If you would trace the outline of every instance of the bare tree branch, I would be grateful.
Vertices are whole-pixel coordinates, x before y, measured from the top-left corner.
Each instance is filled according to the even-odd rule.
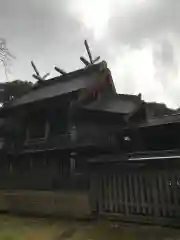
[[[9,51],[6,45],[6,40],[2,38],[0,38],[0,61],[1,61],[4,68],[5,73],[6,81],[8,81],[8,72],[10,72],[10,68],[11,62],[10,62],[12,58],[15,59],[15,55],[14,57]]]

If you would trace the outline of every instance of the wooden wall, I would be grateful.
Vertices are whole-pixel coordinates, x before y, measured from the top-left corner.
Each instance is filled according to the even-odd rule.
[[[180,173],[178,159],[176,165],[172,166],[172,163],[168,163],[166,162],[159,165],[158,160],[152,164],[147,163],[115,164],[101,164],[95,168],[93,168],[91,180],[91,187],[90,194],[91,206],[93,210],[102,216],[115,217],[127,221],[147,222],[161,224],[169,223],[178,224],[178,220],[180,217]]]
[[[47,153],[41,153],[31,154],[13,157],[9,157],[5,159],[0,158],[0,212],[5,212],[25,214],[31,214],[43,216],[44,215],[50,215],[62,217],[68,217],[83,218],[88,216],[91,214],[88,195],[89,182],[88,179],[88,174],[86,174],[86,162],[84,158],[76,155],[74,164],[69,160],[73,157],[69,153],[55,152],[51,153],[45,152]]]
[[[74,189],[83,190],[87,189],[88,183],[88,177],[86,174],[86,170],[84,165],[82,165],[82,160],[80,157],[76,160],[76,164],[78,168],[75,168],[73,173],[70,169],[70,153],[64,153],[58,152],[48,153],[42,153],[30,154],[5,158],[0,160],[0,189],[24,189],[43,190]]]

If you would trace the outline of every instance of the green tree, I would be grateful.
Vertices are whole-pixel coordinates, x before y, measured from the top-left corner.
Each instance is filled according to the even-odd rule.
[[[3,102],[8,102],[6,101],[12,100],[16,98],[20,97],[32,89],[33,84],[32,82],[17,80],[10,82],[6,82],[4,87],[3,98]]]

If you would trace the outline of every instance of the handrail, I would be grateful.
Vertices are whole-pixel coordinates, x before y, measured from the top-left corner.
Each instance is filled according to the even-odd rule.
[[[168,150],[162,150],[148,151],[132,152],[126,153],[130,156],[142,156],[157,155],[155,156],[160,155],[165,155],[165,156],[177,153],[180,153],[180,149],[170,149]]]
[[[116,144],[115,139],[111,139],[107,133],[87,132],[77,132],[77,135],[75,135],[75,138],[72,138],[72,134],[70,133],[55,135],[51,135],[50,134],[48,138],[42,138],[29,140],[24,142],[18,141],[13,143],[12,146],[6,146],[11,150],[21,152],[21,151],[32,150],[41,150],[61,148],[70,148],[86,146],[92,146],[103,147],[107,146],[112,147],[112,145]]]

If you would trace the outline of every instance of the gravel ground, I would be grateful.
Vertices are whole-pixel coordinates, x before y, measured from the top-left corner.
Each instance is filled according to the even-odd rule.
[[[0,215],[0,239],[7,240],[47,240],[119,240],[117,239],[127,240],[180,240],[180,230],[176,229],[163,228],[159,227],[146,226],[134,225],[118,223],[112,223],[103,221],[97,222],[82,222],[68,221],[56,220],[48,218],[31,218],[10,216],[4,215]]]

